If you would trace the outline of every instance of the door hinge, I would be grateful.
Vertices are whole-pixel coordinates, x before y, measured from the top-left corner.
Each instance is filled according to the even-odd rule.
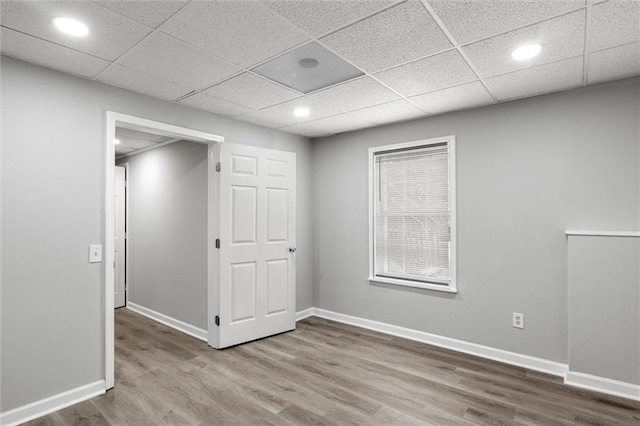
[[[216,315],[215,318],[215,325],[218,326],[220,325],[220,319],[218,315]]]
[[[220,249],[220,239],[216,239],[215,244],[216,249]]]
[[[220,172],[221,170],[221,162],[219,161],[217,162],[216,163],[216,172]]]

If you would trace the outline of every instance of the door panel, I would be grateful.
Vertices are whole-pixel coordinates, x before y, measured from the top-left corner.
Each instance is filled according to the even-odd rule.
[[[267,310],[266,314],[269,315],[285,312],[287,308],[287,295],[288,297],[287,289],[289,284],[288,273],[288,259],[278,259],[276,260],[270,260],[266,262],[267,266]]]
[[[295,247],[295,194],[296,158],[294,153],[285,152],[228,143],[220,145],[221,170],[220,175],[220,240],[219,347],[226,347],[290,330],[295,329],[295,251],[290,252],[289,247]]]
[[[125,167],[115,166],[114,175],[114,207],[115,211],[114,218],[114,289],[114,308],[118,308],[125,305],[125,279],[126,275],[125,254],[126,198],[126,191],[125,187],[126,181],[126,171]]]
[[[267,199],[267,242],[285,242],[289,240],[287,235],[289,218],[288,217],[288,189],[268,188],[266,189]]]
[[[256,318],[256,299],[257,271],[256,262],[248,262],[244,263],[231,264],[231,302],[232,306],[231,315],[231,324],[247,320],[252,320]]]
[[[231,203],[232,208],[231,217],[232,222],[231,229],[232,230],[231,239],[232,244],[237,244],[256,243],[257,211],[257,188],[245,186],[231,186],[231,193],[232,198]]]

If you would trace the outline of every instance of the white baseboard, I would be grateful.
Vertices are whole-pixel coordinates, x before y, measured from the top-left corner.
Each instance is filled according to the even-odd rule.
[[[307,308],[307,309],[300,311],[296,312],[296,322],[304,319],[314,315],[314,309],[316,308]]]
[[[81,386],[23,406],[0,414],[0,425],[11,426],[21,424],[27,422],[86,400],[105,393],[105,381],[101,380],[96,382]]]
[[[637,385],[615,380],[583,373],[569,371],[566,376],[565,380],[565,384],[576,387],[599,392],[607,394],[640,401],[640,385]]]
[[[131,310],[165,325],[175,329],[198,339],[207,342],[208,340],[208,335],[207,331],[168,316],[136,304],[129,301],[126,307]]]
[[[311,308],[297,313],[300,319],[310,316],[315,316],[372,330],[468,354],[562,377],[567,385],[634,400],[640,400],[640,385],[628,383],[582,373],[570,372],[567,364],[521,354],[433,334],[343,314],[319,308]]]
[[[323,309],[313,308],[313,314],[319,317],[357,326],[391,335],[408,339],[476,356],[554,375],[564,377],[569,367],[565,364],[499,349],[415,330],[334,312]]]

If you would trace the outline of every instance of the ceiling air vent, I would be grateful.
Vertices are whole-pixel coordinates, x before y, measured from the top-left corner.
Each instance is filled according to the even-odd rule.
[[[305,94],[314,91],[361,76],[364,73],[314,41],[299,47],[273,59],[253,69],[254,72]]]

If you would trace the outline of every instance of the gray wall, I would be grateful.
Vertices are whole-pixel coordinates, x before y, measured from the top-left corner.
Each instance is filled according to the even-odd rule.
[[[570,236],[568,258],[569,365],[571,371],[599,376],[640,385],[640,238],[626,237]]]
[[[128,297],[129,301],[207,331],[207,144],[181,141],[126,158],[117,163],[129,163],[128,187],[129,202],[128,209],[128,261]]]
[[[313,142],[314,202],[314,305],[321,308],[560,362],[567,362],[567,244],[564,229],[639,230],[639,113],[640,87],[637,79],[595,87],[335,136]],[[367,151],[369,147],[436,137],[455,134],[457,141],[458,274],[459,293],[455,295],[368,282]],[[524,312],[526,329],[511,328],[512,312]]]
[[[32,65],[11,58],[1,57],[2,122],[2,254],[1,349],[0,410],[4,412],[58,393],[104,378],[103,265],[87,263],[89,244],[104,244],[104,151],[106,111],[111,110],[224,136],[227,141],[296,152],[298,197],[297,224],[297,310],[312,307],[311,267],[312,263],[311,224],[311,144],[307,139],[239,122]]]

